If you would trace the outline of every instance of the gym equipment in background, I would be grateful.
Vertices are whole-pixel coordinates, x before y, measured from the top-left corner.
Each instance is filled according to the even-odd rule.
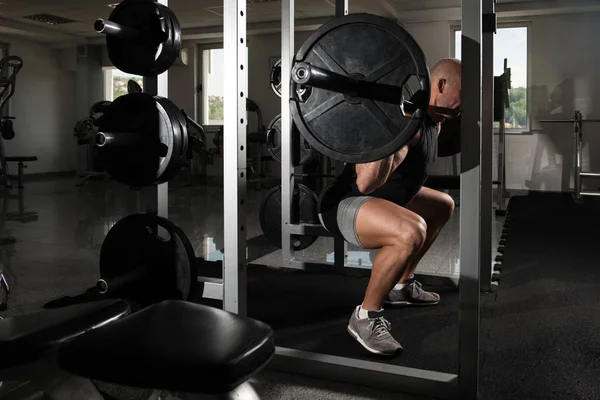
[[[265,235],[276,247],[281,248],[281,239],[282,235],[281,222],[281,186],[277,186],[269,191],[266,196],[261,205],[259,217],[262,230]],[[319,224],[318,209],[318,199],[315,193],[305,185],[298,184],[295,186],[292,204],[297,208],[298,221],[295,223],[308,224]],[[295,251],[304,250],[313,244],[318,238],[318,236],[302,235],[292,235],[292,244]]]
[[[15,137],[15,133],[12,121],[16,118],[9,116],[3,116],[3,112],[8,103],[9,99],[14,95],[15,91],[17,74],[23,66],[23,62],[21,58],[16,56],[7,56],[0,60],[0,130],[1,134],[0,143],[0,163],[1,169],[0,173],[4,178],[6,187],[11,188],[12,186],[8,164],[8,162],[18,162],[18,187],[23,188],[23,174],[26,167],[25,162],[37,161],[37,156],[19,156],[7,157],[4,145],[4,140],[10,140]]]
[[[266,136],[267,147],[269,152],[275,161],[281,162],[281,115],[279,114],[268,125]],[[310,163],[316,158],[318,154],[303,137],[301,138],[300,145],[300,151],[299,160],[293,164],[296,166],[301,166]],[[299,136],[299,132],[294,126],[292,133]]]
[[[166,182],[174,178],[181,169],[189,164],[187,121],[180,109],[168,99],[141,93],[132,93],[116,98],[98,122],[98,132],[96,136],[96,145],[100,148],[99,157],[112,179],[127,186],[142,187]]]
[[[584,138],[583,133],[583,129],[584,123],[588,123],[592,122],[596,123],[600,122],[600,119],[586,119],[580,111],[576,110],[572,118],[570,119],[545,119],[538,121],[541,123],[571,123],[573,126],[573,150],[574,154],[573,159],[574,183],[573,190],[573,196],[577,201],[581,201],[583,196],[600,196],[600,192],[596,191],[587,191],[583,190],[582,178],[591,179],[596,179],[600,178],[600,172],[583,171],[582,167],[583,153],[583,142]]]
[[[419,130],[429,103],[430,83],[429,71],[424,54],[414,39],[399,25],[385,18],[368,14],[353,14],[331,20],[316,30],[301,47],[293,60],[290,107],[294,122],[301,133],[313,148],[325,155],[336,160],[352,163],[364,163],[381,159],[397,151],[409,141]],[[405,88],[411,81],[416,81],[409,113],[404,110],[407,100]],[[301,85],[311,87],[311,95],[306,99],[300,99],[297,93]],[[380,127],[374,131],[373,126]]]

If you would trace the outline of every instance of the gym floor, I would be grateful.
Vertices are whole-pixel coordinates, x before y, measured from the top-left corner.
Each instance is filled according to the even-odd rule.
[[[143,201],[143,196],[118,184],[91,181],[82,187],[76,187],[74,178],[26,182],[22,200],[23,212],[30,218],[19,218],[19,202],[17,198],[8,199],[7,192],[0,193],[0,200],[7,205],[4,223],[0,232],[0,238],[15,237],[15,245],[0,246],[0,255],[5,274],[12,285],[12,293],[8,310],[0,315],[8,317],[37,311],[44,302],[69,294],[77,294],[91,286],[98,277],[98,257],[104,236],[110,227],[122,217],[136,212],[138,204]],[[194,246],[197,256],[218,257],[223,237],[223,192],[221,187],[199,186],[189,188],[171,183],[169,218],[184,229]],[[417,397],[387,393],[374,390],[273,372],[264,370],[255,380],[255,386],[264,399],[417,399]],[[267,190],[248,190],[248,210],[256,210],[247,216],[250,259],[255,263],[273,266],[281,265],[281,252],[263,238],[258,217],[260,204]],[[450,272],[458,257],[458,213],[441,234],[438,241],[421,263],[419,269],[433,272],[446,269]],[[300,254],[302,258],[324,260],[332,250],[332,239],[321,239]],[[14,188],[10,193],[13,197],[19,192]],[[37,214],[37,221],[30,217]]]

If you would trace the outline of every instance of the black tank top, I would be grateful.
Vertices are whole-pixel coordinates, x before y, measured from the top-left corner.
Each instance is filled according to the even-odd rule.
[[[403,161],[390,175],[384,185],[368,195],[374,197],[382,198],[400,205],[404,205],[410,201],[423,185],[429,175],[437,157],[437,124],[427,116],[424,120],[419,142],[409,150],[406,157]],[[356,184],[355,164],[346,164],[344,173],[349,173],[351,176],[351,185],[350,192],[342,197],[362,195]]]

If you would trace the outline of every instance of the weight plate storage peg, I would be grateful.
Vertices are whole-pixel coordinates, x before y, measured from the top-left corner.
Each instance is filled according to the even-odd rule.
[[[333,159],[350,163],[364,163],[381,159],[399,150],[419,131],[428,106],[430,87],[429,71],[424,53],[414,39],[398,24],[382,17],[368,14],[354,14],[334,19],[323,25],[309,37],[295,56],[292,72],[290,111],[300,132],[314,149]],[[415,102],[411,102],[411,113],[404,112],[404,105],[409,96],[405,87],[415,81],[413,90]],[[309,86],[312,92],[309,98],[305,100],[298,98],[297,91],[298,86]]]
[[[281,162],[281,115],[278,115],[269,123],[267,131],[267,147],[269,152],[275,161]],[[299,133],[294,124],[292,134],[299,136],[300,142],[300,159],[298,163],[295,163],[295,166],[300,166],[308,164],[316,158],[317,153]]]
[[[265,236],[276,246],[280,249],[282,245],[281,212],[282,214],[281,195],[281,185],[269,191],[262,203],[259,216],[261,227]],[[297,215],[294,211],[294,205],[298,205],[298,214],[299,218],[298,223],[305,224],[319,224],[318,211],[317,205],[318,199],[315,193],[303,184],[296,184],[293,192],[292,209],[292,216]],[[319,237],[304,235],[293,235],[291,239],[293,248],[296,251],[304,250],[312,245]]]
[[[195,293],[197,277],[196,260],[192,246],[187,237],[180,228],[167,219],[152,214],[135,214],[123,218],[112,227],[106,236],[101,249],[99,266],[101,278],[96,287],[100,293],[108,297],[123,298],[133,301],[141,307],[145,307],[163,300],[173,299],[190,300]]]
[[[116,68],[127,73],[144,76],[156,76],[164,72],[173,65],[181,51],[181,27],[174,13],[167,7],[152,0],[123,0],[113,11],[107,20],[101,19],[96,20],[94,27],[97,32],[105,34],[109,58]]]
[[[134,93],[121,96],[115,100],[98,121],[98,132],[96,138],[96,144],[100,149],[99,157],[111,177],[122,184],[135,187],[141,187],[168,182],[189,162],[187,124],[185,118],[176,105],[166,98],[152,96],[142,93]]]

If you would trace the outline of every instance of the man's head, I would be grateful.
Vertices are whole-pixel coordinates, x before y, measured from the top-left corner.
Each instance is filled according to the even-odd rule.
[[[455,118],[460,114],[462,85],[461,74],[462,66],[460,60],[452,58],[445,58],[438,62],[430,71],[431,87],[431,91],[429,113],[434,120],[441,122],[445,119]]]

